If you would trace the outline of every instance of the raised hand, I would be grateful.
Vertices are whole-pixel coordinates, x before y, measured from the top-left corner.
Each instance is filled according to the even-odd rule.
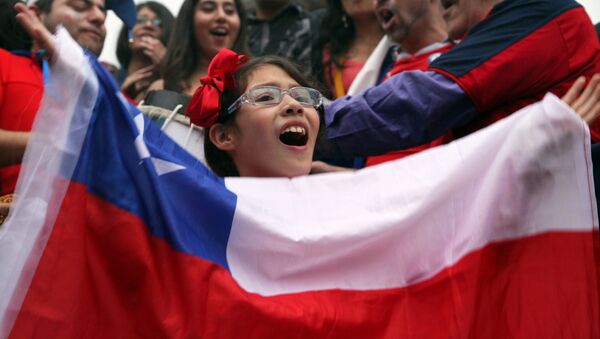
[[[583,77],[578,78],[568,91],[562,98],[562,100],[573,108],[577,113],[586,123],[591,124],[600,114],[600,74],[595,74],[585,87],[585,78]]]
[[[150,59],[153,65],[159,65],[162,61],[166,53],[166,49],[160,40],[152,37],[143,36],[138,43],[139,48],[141,48],[142,52]]]
[[[121,86],[121,91],[128,94],[131,98],[135,99],[138,94],[144,91],[149,87],[150,83],[149,78],[152,77],[156,68],[154,65],[151,65],[146,67],[141,68],[129,74],[125,79]]]
[[[35,13],[35,12],[28,8],[24,3],[19,2],[15,5],[15,9],[19,12],[16,17],[17,21],[21,24],[35,42],[36,48],[46,50],[50,62],[54,61],[56,54],[56,48],[52,34],[39,19]]]

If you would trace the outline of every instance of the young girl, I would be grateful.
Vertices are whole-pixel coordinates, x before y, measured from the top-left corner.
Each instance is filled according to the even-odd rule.
[[[224,48],[213,60],[209,69],[209,75],[201,80],[203,85],[197,90],[187,111],[194,123],[206,128],[205,153],[208,164],[215,173],[221,176],[291,177],[305,175],[310,172],[314,148],[320,124],[317,111],[321,104],[321,95],[318,90],[311,88],[311,82],[303,77],[298,68],[283,58],[272,56],[259,57],[246,63],[246,58]]]
[[[209,67],[207,76],[201,79],[202,84],[196,91],[186,112],[194,123],[208,130],[205,140],[205,154],[208,165],[218,176],[291,177],[310,174],[313,153],[320,125],[317,110],[321,107],[322,99],[320,92],[310,87],[310,83],[295,66],[284,59],[272,56],[260,57],[248,62],[245,56],[241,56],[224,48],[215,57]],[[591,104],[595,99],[590,98],[600,93],[600,76],[595,76],[588,87],[577,100],[586,81],[580,78],[564,98],[588,123],[600,109],[600,104]],[[318,164],[317,170],[322,172],[322,164]]]

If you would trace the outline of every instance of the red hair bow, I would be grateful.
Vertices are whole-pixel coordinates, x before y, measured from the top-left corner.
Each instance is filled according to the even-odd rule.
[[[187,108],[185,114],[189,116],[192,123],[205,128],[212,126],[217,120],[221,112],[221,97],[224,90],[235,89],[235,83],[234,76],[238,69],[246,63],[248,59],[245,55],[240,55],[223,47],[211,62],[208,68],[208,75],[200,78],[201,86],[195,91]]]

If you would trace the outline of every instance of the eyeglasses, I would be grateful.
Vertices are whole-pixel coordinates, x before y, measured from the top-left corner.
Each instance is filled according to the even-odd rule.
[[[317,107],[321,105],[322,101],[322,96],[320,92],[312,88],[297,86],[299,87],[293,87],[287,90],[272,86],[256,86],[247,91],[247,92],[238,98],[227,110],[227,114],[231,114],[241,107],[245,102],[257,106],[273,106],[278,105],[282,101],[285,94],[289,95],[303,106],[311,107]]]
[[[161,25],[162,21],[160,18],[156,18],[152,19],[146,16],[141,16],[136,18],[136,24],[140,24],[141,25],[146,24],[146,22],[150,21],[151,25],[155,27],[159,27]]]

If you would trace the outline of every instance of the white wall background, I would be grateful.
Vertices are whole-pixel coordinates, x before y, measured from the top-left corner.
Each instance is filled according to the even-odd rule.
[[[107,30],[107,37],[103,51],[100,57],[101,60],[109,62],[113,64],[118,65],[115,53],[117,37],[122,25],[119,19],[110,11],[106,22]],[[600,22],[600,0],[578,0],[584,7],[590,16],[594,24]],[[180,7],[184,0],[154,0],[165,5],[176,16]],[[144,2],[144,0],[135,0],[136,3]]]

